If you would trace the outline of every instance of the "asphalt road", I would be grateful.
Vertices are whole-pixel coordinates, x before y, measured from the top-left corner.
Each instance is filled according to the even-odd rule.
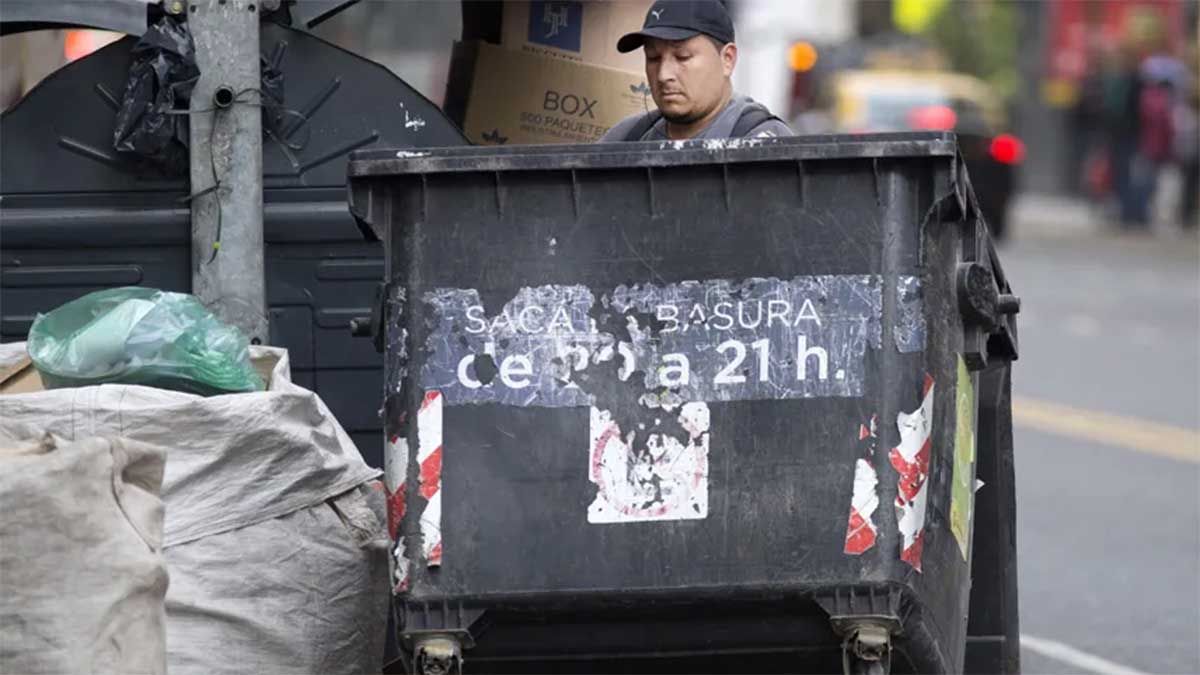
[[[1100,672],[1200,673],[1200,439],[1200,245],[1194,237],[1136,238],[1078,234],[1068,238],[1019,239],[1001,249],[1003,264],[1024,304],[1021,316],[1021,356],[1014,373],[1019,566],[1024,670],[1029,673]]]

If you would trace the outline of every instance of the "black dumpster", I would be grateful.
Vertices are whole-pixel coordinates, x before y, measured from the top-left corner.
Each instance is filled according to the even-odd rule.
[[[351,210],[386,242],[386,294],[376,319],[386,351],[384,396],[401,636],[418,672],[438,672],[465,657],[468,672],[679,671],[961,672],[968,666],[997,673],[1017,669],[1008,368],[1016,356],[1015,299],[997,261],[952,134],[895,134],[701,142],[362,152],[350,162]],[[992,557],[972,568],[973,537]],[[991,613],[967,623],[972,596]]]

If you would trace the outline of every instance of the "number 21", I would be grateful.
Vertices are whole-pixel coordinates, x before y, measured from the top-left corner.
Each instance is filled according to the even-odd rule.
[[[745,343],[735,340],[729,340],[717,346],[717,351],[724,355],[732,351],[732,357],[729,363],[714,377],[714,385],[742,384],[746,382],[746,375],[737,372],[746,357],[747,351]],[[769,382],[769,340],[761,339],[750,345],[758,354],[758,382]]]

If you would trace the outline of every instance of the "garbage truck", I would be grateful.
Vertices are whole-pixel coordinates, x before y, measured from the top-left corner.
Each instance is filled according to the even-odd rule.
[[[262,279],[267,343],[289,348],[296,381],[320,393],[371,463],[385,469],[391,521],[395,672],[680,672],[1019,673],[1011,387],[1020,303],[1001,265],[954,135],[940,132],[617,145],[473,145],[441,109],[382,67],[317,38],[307,30],[344,3],[263,3],[256,21],[263,72],[284,83],[288,115],[262,116]],[[0,118],[0,330],[5,341],[22,339],[34,316],[98,287],[138,285],[195,292],[197,263],[225,253],[197,235],[205,173],[172,173],[147,157],[113,150],[113,133],[130,73],[145,55],[132,35],[56,72]],[[240,0],[150,5],[179,24],[196,12],[252,11]],[[463,3],[465,28],[501,20],[494,3]],[[89,20],[40,17],[37,3],[25,3],[22,25]]]

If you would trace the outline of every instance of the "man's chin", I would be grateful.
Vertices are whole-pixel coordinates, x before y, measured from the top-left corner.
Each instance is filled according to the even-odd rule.
[[[698,119],[691,110],[679,109],[669,106],[665,108],[659,108],[664,119],[673,124],[682,125],[690,124],[694,122]]]
[[[670,96],[663,98],[656,98],[655,103],[663,117],[674,123],[679,119],[685,119],[691,114],[691,106],[688,100],[682,97],[676,96]]]

